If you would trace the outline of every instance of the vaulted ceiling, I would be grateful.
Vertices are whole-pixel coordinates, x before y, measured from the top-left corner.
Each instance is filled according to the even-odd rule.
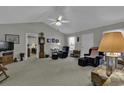
[[[97,27],[109,25],[117,23],[122,22],[124,21],[124,7],[122,6],[110,6],[112,7],[106,6],[1,6],[0,9],[0,24],[5,24],[22,23],[40,22],[42,22],[51,26],[54,28],[58,29],[62,32],[66,34],[82,31],[89,29],[95,28]],[[61,26],[57,26],[49,24],[52,23],[47,19],[54,19],[58,17],[60,15],[62,15],[64,20],[69,20],[69,23],[64,24]]]

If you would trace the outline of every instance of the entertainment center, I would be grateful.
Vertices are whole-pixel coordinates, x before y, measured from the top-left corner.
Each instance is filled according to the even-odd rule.
[[[2,64],[5,65],[9,64],[13,62],[13,56],[14,52],[13,54],[14,47],[14,43],[10,42],[0,41],[0,62],[4,63]]]

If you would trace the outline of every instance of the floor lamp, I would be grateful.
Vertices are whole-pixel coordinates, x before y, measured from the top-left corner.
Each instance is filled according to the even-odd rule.
[[[101,52],[105,52],[106,55],[105,56],[107,60],[105,61],[107,61],[106,65],[107,63],[106,67],[107,65],[106,69],[106,72],[107,76],[110,76],[115,68],[117,68],[118,60],[117,59],[119,55],[120,57],[120,53],[123,52],[124,52],[124,38],[121,32],[107,32],[105,33],[104,33],[103,37],[100,43],[98,51]]]

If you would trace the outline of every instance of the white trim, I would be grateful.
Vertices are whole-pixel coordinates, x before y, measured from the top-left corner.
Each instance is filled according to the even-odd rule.
[[[26,33],[26,46],[25,55],[26,53],[25,58],[25,59],[29,58],[27,56],[27,50],[28,38],[27,38],[30,34],[30,36],[35,36],[37,39],[37,44],[36,48],[37,46],[36,58],[39,58],[39,48],[38,37],[38,33]]]

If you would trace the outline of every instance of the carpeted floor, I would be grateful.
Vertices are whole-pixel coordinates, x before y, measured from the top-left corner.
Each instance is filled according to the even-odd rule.
[[[85,86],[92,85],[91,80],[91,72],[93,68],[89,66],[83,67],[78,66],[78,60],[73,58],[69,58],[71,57],[64,59],[53,60],[49,58],[45,59],[30,59],[26,61],[22,62],[19,62],[7,65],[8,69],[8,71],[7,72],[10,77],[5,81],[1,83],[0,84],[2,86],[6,85],[11,86],[45,86],[63,86],[67,85],[72,86],[79,86],[83,85]]]

